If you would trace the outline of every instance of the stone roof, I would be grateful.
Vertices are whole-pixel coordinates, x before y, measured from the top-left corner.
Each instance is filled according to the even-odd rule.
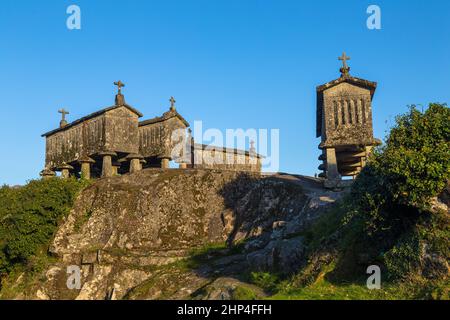
[[[347,75],[346,76],[342,76],[339,78],[319,86],[318,85],[316,89],[318,94],[328,89],[337,85],[345,82],[357,86],[368,89],[370,90],[372,97],[374,93],[378,83]]]
[[[333,80],[322,85],[316,87],[317,96],[316,103],[316,136],[321,137],[323,109],[323,92],[326,90],[338,85],[342,83],[348,83],[352,85],[364,88],[370,90],[371,96],[372,98],[377,87],[377,83],[363,79],[352,76],[348,74],[343,74],[340,78]]]
[[[161,116],[160,117],[156,117],[146,120],[140,122],[138,126],[143,126],[160,122],[165,121],[174,117],[176,117],[187,127],[191,126],[190,125],[176,110],[169,110],[171,111],[166,112]]]
[[[144,115],[136,109],[131,106],[127,104],[122,104],[124,105],[116,105],[105,108],[90,114],[84,117],[78,119],[72,122],[61,128],[58,128],[48,132],[41,135],[42,137],[46,137],[54,134],[58,132],[66,130],[72,127],[85,121],[103,114],[106,112],[113,110],[120,107],[125,107],[140,117]]]

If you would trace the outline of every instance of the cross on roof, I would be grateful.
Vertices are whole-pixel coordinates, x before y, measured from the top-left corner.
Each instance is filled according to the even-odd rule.
[[[62,115],[62,119],[64,122],[65,118],[65,115],[69,114],[69,112],[63,108],[59,110],[58,109],[58,113],[61,113]]]
[[[171,100],[169,100],[171,104],[170,109],[173,110],[175,109],[175,103],[176,101],[172,95],[170,99]]]
[[[118,94],[121,94],[121,88],[126,86],[125,85],[125,84],[119,80],[118,82],[114,82],[114,86],[115,84],[118,88]]]
[[[339,60],[343,62],[343,68],[346,69],[348,68],[347,61],[348,60],[352,59],[351,58],[347,56],[345,52],[342,53],[344,54],[340,57],[338,57]]]

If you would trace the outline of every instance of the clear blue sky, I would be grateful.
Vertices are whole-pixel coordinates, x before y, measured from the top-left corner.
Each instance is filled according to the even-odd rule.
[[[112,82],[119,79],[128,84],[124,90],[127,101],[144,113],[146,119],[167,111],[170,95],[176,96],[178,110],[190,123],[201,119],[205,128],[280,128],[280,171],[312,175],[317,171],[318,141],[315,137],[315,87],[339,76],[338,56],[345,50],[352,59],[349,63],[352,75],[379,82],[373,105],[375,137],[383,138],[395,115],[405,112],[408,104],[424,104],[450,101],[450,1],[392,1],[347,1],[177,0],[168,1],[44,0],[38,1],[2,0],[0,8],[0,92],[1,96],[0,139],[0,184],[19,184],[36,177],[44,165],[45,144],[41,134],[56,127],[59,121],[58,107],[66,107],[71,111],[69,121],[112,104],[115,91]],[[66,8],[72,4],[80,5],[82,12],[82,30],[69,31],[66,27]],[[366,26],[366,10],[369,4],[378,4],[382,11],[382,30],[368,30]]]

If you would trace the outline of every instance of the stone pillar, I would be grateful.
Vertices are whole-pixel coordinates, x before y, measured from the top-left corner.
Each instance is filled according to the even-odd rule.
[[[141,171],[141,165],[140,160],[135,158],[130,160],[130,173],[134,173],[140,171]]]
[[[117,155],[116,154],[115,152],[102,152],[98,154],[103,157],[102,168],[102,177],[111,177],[113,174],[112,157]]]
[[[112,170],[113,176],[118,175],[119,175],[119,169],[121,165],[121,163],[117,161],[113,161],[112,164]]]
[[[338,171],[336,152],[335,148],[326,148],[326,180],[324,184],[325,188],[333,188],[337,187],[341,179],[341,177]]]
[[[61,172],[61,177],[64,179],[66,179],[70,177],[70,170],[71,170],[75,169],[71,166],[65,163],[63,163],[59,168],[59,169]]]
[[[89,157],[86,157],[88,156],[82,158],[78,161],[81,163],[81,178],[83,179],[87,179],[87,180],[91,179],[91,164],[94,163],[95,163],[95,161]]]
[[[161,161],[161,168],[163,169],[167,169],[169,168],[169,164],[170,160],[169,158],[162,158]]]
[[[46,168],[40,172],[40,175],[44,180],[49,179],[56,176],[55,172],[47,168]]]
[[[142,167],[141,160],[143,160],[143,157],[139,154],[130,154],[125,158],[130,161],[130,173],[134,173],[142,170]]]
[[[187,167],[187,163],[183,162],[179,163],[179,168],[182,169],[186,169]]]
[[[91,177],[91,172],[90,174],[91,168],[91,166],[89,162],[82,162],[81,165],[81,175],[82,179],[87,179],[88,181]]]
[[[102,177],[111,177],[113,173],[112,168],[112,156],[110,155],[105,155],[103,156],[102,169]]]

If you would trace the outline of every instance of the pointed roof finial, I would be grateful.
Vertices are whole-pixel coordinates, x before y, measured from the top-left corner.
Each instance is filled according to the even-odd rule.
[[[347,64],[347,60],[348,60],[352,59],[348,56],[347,56],[345,52],[343,52],[342,56],[338,57],[339,60],[342,61],[343,65],[340,69],[341,75],[342,76],[348,76],[349,74],[350,68]]]
[[[125,85],[125,84],[119,80],[119,81],[113,83],[118,87],[118,92],[115,99],[115,104],[118,105],[123,105],[125,104],[125,100],[123,94],[121,92],[121,88],[126,86]]]
[[[175,105],[176,101],[173,96],[171,96],[170,100],[169,100],[171,104],[170,109],[171,111],[175,111],[176,107],[175,109]]]
[[[68,124],[65,118],[66,115],[70,113],[69,112],[63,108],[58,110],[59,111],[57,112],[62,114],[62,118],[60,122],[60,128],[63,128],[64,127]]]

